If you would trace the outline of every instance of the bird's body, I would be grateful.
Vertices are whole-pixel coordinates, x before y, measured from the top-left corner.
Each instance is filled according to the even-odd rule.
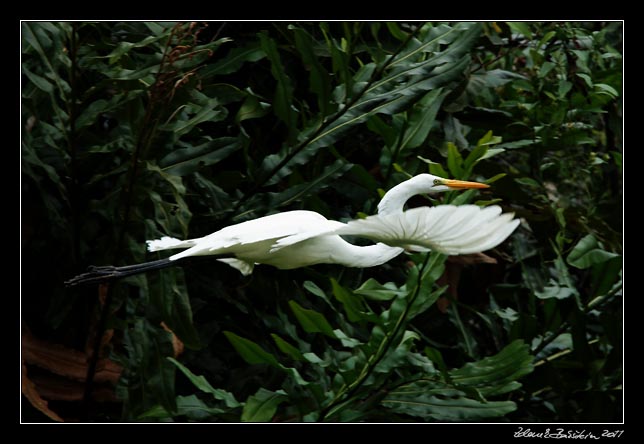
[[[204,237],[186,240],[181,240],[168,237],[147,241],[149,251],[184,249],[168,258],[141,264],[122,267],[91,267],[89,272],[67,281],[67,285],[100,282],[173,265],[186,258],[200,256],[214,256],[245,274],[250,274],[255,264],[267,264],[282,269],[290,269],[324,263],[355,267],[370,267],[383,264],[407,249],[419,251],[434,250],[449,254],[463,254],[483,251],[494,247],[506,239],[518,225],[518,220],[512,220],[513,214],[502,214],[499,206],[483,208],[472,205],[461,206],[445,205],[430,208],[426,207],[404,211],[405,202],[415,194],[440,192],[452,189],[487,188],[485,184],[445,179],[427,174],[421,174],[401,183],[385,194],[380,202],[377,215],[344,223],[327,219],[316,212],[300,210],[279,213],[229,226]],[[368,246],[355,246],[340,236],[349,235],[367,238],[378,243]]]
[[[188,248],[181,252],[170,256],[169,260],[174,261],[193,256],[216,255],[234,256],[234,258],[219,259],[246,274],[251,272],[255,263],[267,264],[282,269],[290,269],[324,263],[338,264],[346,266],[363,267],[380,265],[401,253],[404,249],[380,244],[362,247],[356,246],[346,241],[336,234],[329,234],[322,236],[312,236],[301,242],[271,253],[272,246],[281,239],[303,232],[331,232],[344,226],[345,224],[327,219],[314,211],[296,210],[267,216],[226,227],[205,237],[183,241],[167,237],[158,240],[148,241],[148,250],[153,251],[180,248]]]

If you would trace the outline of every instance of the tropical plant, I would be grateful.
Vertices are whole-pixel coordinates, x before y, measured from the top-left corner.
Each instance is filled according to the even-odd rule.
[[[59,352],[55,366],[45,346],[30,339],[23,344],[23,418],[37,421],[41,412],[53,419],[125,421],[619,421],[622,416],[622,266],[621,23],[474,23],[302,23],[22,22],[22,322],[26,337],[46,338]],[[260,265],[247,279],[222,263],[207,259],[97,287],[66,289],[62,283],[91,264],[130,264],[161,257],[146,252],[144,240],[163,236],[198,237],[235,223],[279,211],[308,208],[338,221],[373,214],[382,191],[414,174],[429,172],[447,177],[485,181],[493,185],[487,192],[448,193],[429,202],[419,196],[410,205],[452,203],[499,204],[521,217],[523,223],[507,243],[483,255],[448,257],[434,253],[402,256],[380,267],[364,270],[322,265],[287,272]],[[44,378],[38,366],[67,379],[81,379],[63,400],[59,394],[62,381]],[[105,362],[120,369],[117,378],[104,377]]]

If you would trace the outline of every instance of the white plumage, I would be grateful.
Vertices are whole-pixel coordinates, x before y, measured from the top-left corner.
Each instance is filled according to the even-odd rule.
[[[467,254],[484,251],[495,247],[505,240],[518,226],[519,220],[513,218],[513,213],[503,213],[499,206],[481,207],[474,205],[442,205],[434,207],[420,207],[401,212],[374,215],[363,219],[353,220],[341,226],[331,227],[326,233],[314,232],[302,232],[277,240],[271,251],[275,253],[286,247],[291,247],[313,236],[324,234],[349,235],[362,237],[389,245],[401,247],[411,251],[419,251],[432,250],[451,255]]]
[[[226,227],[209,235],[200,238],[181,240],[165,236],[159,239],[146,241],[150,252],[177,249],[185,249],[165,259],[120,267],[109,266],[90,267],[89,271],[66,281],[67,285],[85,284],[120,278],[173,265],[179,260],[194,256],[220,256],[216,258],[245,274],[251,274],[255,264],[269,264],[281,269],[289,269],[324,263],[343,265],[349,267],[369,267],[381,265],[406,250],[417,251],[433,250],[452,255],[480,252],[495,247],[506,239],[519,224],[511,213],[502,214],[499,206],[483,208],[474,205],[425,207],[403,211],[405,202],[415,194],[434,193],[450,190],[488,188],[487,184],[446,179],[428,174],[420,174],[398,185],[384,195],[378,207],[379,214],[346,223],[329,220],[316,212],[300,210],[278,213]],[[367,238],[378,243],[368,246],[355,246],[340,236],[349,235]]]
[[[402,253],[403,249],[382,244],[362,247],[351,244],[332,232],[346,224],[326,219],[316,212],[297,210],[267,216],[226,227],[205,237],[182,241],[177,239],[166,237],[156,240],[147,241],[149,251],[156,251],[183,248],[187,249],[169,257],[172,262],[186,257],[212,255],[232,255],[234,258],[223,258],[217,259],[237,269],[243,274],[250,274],[255,263],[268,264],[284,270],[322,263],[330,263],[356,267],[366,267],[379,265]],[[307,239],[295,245],[272,252],[271,247],[280,239],[303,232],[308,234]]]
[[[499,206],[483,208],[474,205],[425,207],[403,211],[405,202],[414,195],[422,193],[435,193],[452,189],[487,188],[485,184],[445,179],[427,174],[420,174],[398,185],[386,193],[378,206],[379,214],[346,223],[330,220],[315,212],[300,210],[275,214],[226,227],[208,236],[184,241],[168,237],[147,241],[149,251],[185,248],[185,250],[168,258],[173,261],[192,256],[233,256],[217,259],[249,275],[256,263],[267,264],[283,269],[289,269],[323,263],[331,263],[354,267],[367,267],[380,265],[396,256],[406,249],[412,251],[433,250],[452,255],[479,252],[495,247],[506,239],[519,223],[511,214],[502,214]],[[341,235],[360,236],[378,243],[370,246],[356,246],[343,239]]]

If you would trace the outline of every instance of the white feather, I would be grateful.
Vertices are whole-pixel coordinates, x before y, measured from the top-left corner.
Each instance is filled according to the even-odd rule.
[[[474,205],[455,206],[451,205],[443,205],[436,207],[419,207],[404,212],[370,216],[364,219],[351,221],[333,232],[337,234],[359,236],[394,246],[403,246],[412,250],[429,249],[452,255],[481,252],[495,247],[505,240],[519,224],[519,220],[514,220],[512,213],[501,214],[502,210],[497,205],[484,208]],[[289,242],[287,237],[284,242]]]
[[[171,237],[165,236],[161,238],[154,240],[147,240],[146,242],[148,251],[152,252],[170,249],[187,248],[193,247],[197,243],[198,239],[188,240],[184,241]]]

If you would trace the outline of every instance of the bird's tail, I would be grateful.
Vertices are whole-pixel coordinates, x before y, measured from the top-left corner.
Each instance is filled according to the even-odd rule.
[[[88,271],[66,281],[65,286],[69,287],[78,285],[82,285],[98,283],[119,279],[129,276],[153,270],[155,270],[177,265],[177,261],[173,261],[168,258],[137,264],[119,267],[113,266],[89,266]]]
[[[186,240],[181,240],[171,237],[165,236],[161,238],[153,240],[147,240],[146,242],[148,251],[153,252],[163,250],[171,249],[190,248],[196,245],[196,239]]]

